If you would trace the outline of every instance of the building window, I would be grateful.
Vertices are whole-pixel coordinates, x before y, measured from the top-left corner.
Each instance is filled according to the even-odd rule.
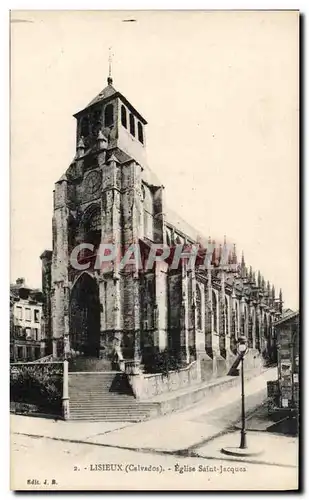
[[[23,337],[23,333],[22,328],[21,326],[16,326],[16,333],[18,337]]]
[[[39,359],[41,356],[40,347],[35,347],[35,359]]]
[[[130,130],[131,136],[132,134],[135,138],[135,122],[134,115],[130,113]]]
[[[125,106],[122,105],[121,108],[121,122],[124,127],[127,128],[127,112]]]
[[[17,306],[16,308],[16,312],[17,318],[18,320],[22,320],[23,318],[22,312],[22,308],[21,306]]]
[[[40,312],[38,309],[35,309],[34,312],[34,322],[39,323],[40,319],[39,320]]]
[[[31,321],[31,310],[30,308],[26,308],[25,311],[25,317],[26,321]]]
[[[35,340],[39,340],[38,337],[38,328],[33,328],[32,331],[33,339]]]
[[[19,346],[17,349],[17,357],[19,361],[23,359],[23,347]]]
[[[31,335],[31,328],[27,328],[25,329],[26,337],[27,339],[31,339],[32,338]]]
[[[216,295],[214,291],[212,291],[212,303],[213,321],[214,331],[217,331],[218,326],[217,309],[217,299]]]
[[[27,351],[27,360],[31,360],[32,358],[32,349],[31,347],[27,347],[26,349]]]
[[[139,121],[138,124],[138,139],[142,144],[144,143],[143,132],[142,124]]]
[[[104,123],[105,127],[109,127],[113,125],[114,117],[113,118],[114,111],[113,104],[110,104],[106,106],[104,113]]]

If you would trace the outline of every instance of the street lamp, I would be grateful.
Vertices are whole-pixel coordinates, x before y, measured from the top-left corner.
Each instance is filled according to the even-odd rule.
[[[227,455],[239,456],[243,457],[248,456],[253,456],[260,455],[264,450],[252,449],[248,449],[246,440],[245,419],[245,406],[244,383],[244,358],[248,351],[248,347],[247,340],[245,336],[239,336],[237,344],[237,351],[241,365],[241,434],[240,445],[238,448],[233,446],[227,446],[221,449],[221,452]]]
[[[241,428],[241,432],[240,449],[246,449],[247,447],[246,437],[245,422],[245,406],[244,383],[244,357],[248,351],[248,346],[246,337],[242,336],[238,339],[237,351],[240,357],[241,365],[241,421],[242,423]]]

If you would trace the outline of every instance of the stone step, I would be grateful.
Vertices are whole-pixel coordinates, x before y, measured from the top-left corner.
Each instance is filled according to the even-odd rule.
[[[97,406],[86,406],[80,407],[70,407],[70,411],[72,414],[83,413],[101,413],[104,415],[109,413],[113,413],[115,415],[119,415],[123,414],[124,416],[127,414],[135,414],[133,415],[142,414],[146,414],[151,412],[152,408],[125,408],[127,407],[119,408],[114,408],[111,406],[107,407]]]
[[[146,412],[129,412],[117,413],[110,411],[112,412],[88,411],[82,411],[78,412],[76,411],[70,413],[71,418],[72,417],[77,416],[89,416],[116,417],[122,420],[125,420],[130,417],[139,417],[150,416],[150,413]]]
[[[112,405],[103,405],[99,403],[93,404],[83,404],[71,403],[70,406],[71,409],[81,409],[98,408],[106,410],[111,409],[115,411],[128,410],[140,411],[140,410],[144,411],[145,410],[151,410],[156,408],[156,406],[142,406],[137,404],[135,405],[130,405],[120,404],[116,406]]]
[[[147,417],[142,418],[134,417],[119,418],[115,416],[112,417],[108,416],[73,416],[72,415],[71,420],[76,421],[88,421],[109,422],[139,422],[143,421],[147,419]]]
[[[103,398],[107,399],[116,400],[121,399],[129,401],[131,400],[135,400],[134,396],[132,395],[120,394],[109,394],[108,392],[88,393],[86,392],[88,391],[82,392],[75,392],[71,391],[70,393],[69,391],[69,398],[72,399],[76,399],[88,397],[91,398]]]
[[[98,403],[104,405],[108,404],[112,406],[112,405],[116,405],[118,404],[135,406],[139,404],[136,400],[136,403],[135,400],[129,401],[126,399],[112,400],[114,399],[90,399],[84,398],[82,399],[70,399],[70,404],[93,404]]]

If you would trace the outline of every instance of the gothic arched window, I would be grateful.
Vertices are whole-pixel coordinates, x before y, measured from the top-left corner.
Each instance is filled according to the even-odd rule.
[[[138,123],[138,139],[142,144],[144,143],[143,132],[143,128],[141,123],[139,121]]]
[[[126,109],[124,105],[122,105],[121,108],[121,123],[126,129],[127,127],[127,113]]]
[[[114,118],[114,109],[113,104],[108,104],[105,109],[104,114],[104,123],[105,127],[109,127],[113,124]]]
[[[218,327],[218,312],[217,301],[217,297],[214,291],[212,291],[212,306],[213,318],[213,322],[214,330],[217,331]]]
[[[84,242],[93,244],[97,248],[101,242],[101,214],[99,208],[95,208],[88,214],[87,214],[84,225]]]
[[[130,131],[131,135],[135,136],[135,121],[134,116],[131,112],[130,115]]]
[[[196,303],[197,321],[197,329],[201,330],[202,328],[202,302],[201,291],[199,285],[197,285],[196,288]]]

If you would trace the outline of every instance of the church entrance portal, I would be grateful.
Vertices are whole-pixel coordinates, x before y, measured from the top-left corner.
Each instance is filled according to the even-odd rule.
[[[86,356],[99,357],[100,339],[100,311],[99,290],[96,280],[92,278],[87,274],[83,274],[76,283],[72,291],[70,305],[70,344],[72,349]]]

